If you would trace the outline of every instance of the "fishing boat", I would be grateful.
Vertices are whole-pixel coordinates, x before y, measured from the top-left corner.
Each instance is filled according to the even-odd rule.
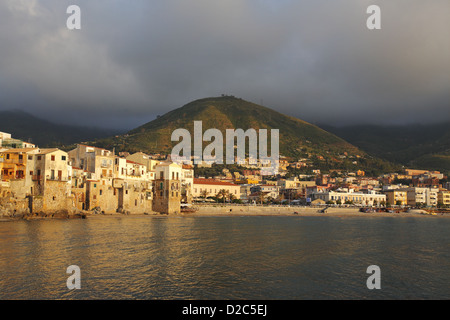
[[[192,205],[182,203],[181,206],[180,211],[183,213],[192,213],[198,211],[198,208],[196,207],[190,206]]]

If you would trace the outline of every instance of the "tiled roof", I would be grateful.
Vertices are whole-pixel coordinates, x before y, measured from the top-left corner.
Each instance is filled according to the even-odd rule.
[[[219,181],[217,180],[212,179],[208,179],[194,178],[194,184],[201,184],[214,185],[239,186],[237,185],[232,183]]]

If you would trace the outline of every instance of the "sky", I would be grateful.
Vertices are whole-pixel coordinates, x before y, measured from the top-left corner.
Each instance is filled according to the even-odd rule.
[[[49,0],[0,0],[0,110],[20,109],[42,118],[63,123],[123,129],[131,129],[197,99],[229,94],[313,123],[330,125],[435,123],[450,120],[450,2],[446,0],[271,0]],[[66,12],[68,5],[78,5],[81,10],[81,30],[69,30],[65,24],[69,16]],[[365,24],[370,15],[366,11],[369,4],[381,7],[381,30],[369,30]]]

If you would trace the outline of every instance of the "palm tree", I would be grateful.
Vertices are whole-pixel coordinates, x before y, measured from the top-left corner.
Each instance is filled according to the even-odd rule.
[[[216,196],[218,198],[222,198],[224,203],[225,203],[225,200],[229,192],[227,190],[223,189],[219,190],[219,191]]]
[[[262,204],[264,200],[264,193],[262,192],[261,191],[258,195],[258,202],[259,200],[261,205]]]

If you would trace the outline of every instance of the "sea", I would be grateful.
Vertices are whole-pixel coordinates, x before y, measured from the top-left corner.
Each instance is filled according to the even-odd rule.
[[[450,299],[450,219],[441,217],[321,217],[282,216],[112,216],[73,220],[41,220],[0,222],[0,300],[26,299],[31,300],[89,299],[98,300],[297,300],[386,299]],[[369,288],[368,283],[373,274],[369,266],[377,266],[379,288]],[[79,289],[69,288],[74,274],[69,266],[76,266],[79,271],[77,278]]]

